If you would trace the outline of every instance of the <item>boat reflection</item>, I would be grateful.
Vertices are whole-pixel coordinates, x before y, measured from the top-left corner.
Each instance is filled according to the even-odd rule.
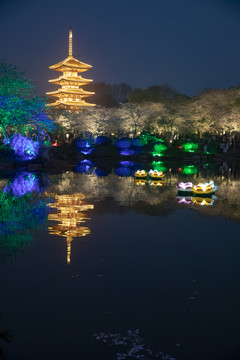
[[[51,212],[48,216],[48,220],[56,222],[58,223],[55,225],[48,226],[49,234],[61,236],[66,238],[67,246],[67,264],[69,265],[71,261],[71,245],[73,238],[77,238],[86,236],[91,233],[89,228],[80,225],[91,218],[88,215],[89,210],[94,209],[94,205],[88,204],[84,199],[84,195],[80,193],[74,193],[76,194],[69,195],[65,194],[61,195],[55,194],[49,194],[47,195],[56,200],[56,202],[47,204],[51,209],[57,212]]]
[[[195,197],[187,196],[177,196],[177,200],[179,204],[188,204],[186,205],[194,204],[202,206],[207,205],[205,206],[209,206],[213,205],[215,200],[217,200],[217,197],[213,195],[212,197],[201,197],[193,196]]]

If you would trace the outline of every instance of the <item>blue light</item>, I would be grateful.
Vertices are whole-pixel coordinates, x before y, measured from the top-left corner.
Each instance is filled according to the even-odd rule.
[[[91,153],[93,150],[93,148],[84,148],[80,150],[81,153],[85,155],[87,155],[91,154]]]
[[[130,176],[131,172],[131,169],[128,167],[118,167],[115,169],[115,173],[116,175],[124,177],[125,176]]]
[[[120,151],[120,155],[129,156],[133,155],[134,154],[134,150],[129,149],[125,149]]]
[[[17,156],[22,160],[30,160],[36,158],[38,154],[39,150],[39,143],[28,138],[24,137],[20,134],[14,134],[12,138],[8,139],[10,144],[10,146],[14,151]]]
[[[16,177],[13,182],[6,185],[2,190],[6,193],[11,193],[16,197],[20,197],[28,193],[32,193],[34,191],[38,192],[40,191],[37,177],[33,174],[29,172],[23,172]]]
[[[124,161],[120,161],[120,165],[126,167],[124,166],[129,167],[130,167],[134,166],[134,162],[130,161],[126,161],[128,160]]]

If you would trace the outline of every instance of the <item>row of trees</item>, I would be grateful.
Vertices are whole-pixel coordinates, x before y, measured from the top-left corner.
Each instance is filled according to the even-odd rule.
[[[40,136],[54,131],[55,127],[52,120],[57,120],[63,132],[79,134],[91,133],[92,135],[111,134],[119,136],[132,134],[132,136],[136,136],[143,131],[149,131],[154,134],[162,135],[169,140],[176,134],[197,135],[201,138],[203,134],[219,135],[240,133],[240,87],[214,90],[204,90],[200,95],[190,98],[178,92],[168,85],[158,86],[152,86],[144,90],[138,89],[132,90],[128,84],[110,85],[103,83],[95,84],[93,89],[100,95],[111,96],[114,107],[98,106],[77,113],[61,110],[47,109],[44,99],[34,96],[34,91],[31,81],[17,68],[1,60],[0,65],[0,130],[5,138],[19,132],[30,137],[35,135]]]
[[[196,135],[201,138],[203,134],[221,135],[226,134],[231,134],[235,132],[240,132],[240,87],[223,90],[205,90],[198,96],[189,98],[176,92],[172,92],[168,89],[164,89],[166,97],[161,94],[161,100],[155,101],[149,100],[136,102],[136,94],[126,103],[121,104],[118,108],[107,108],[99,106],[76,113],[65,111],[52,111],[51,116],[57,119],[65,131],[74,132],[77,134],[89,132],[95,135],[108,134],[123,135],[127,135],[131,134],[135,136],[146,130],[152,133],[162,135],[169,139],[176,134]]]

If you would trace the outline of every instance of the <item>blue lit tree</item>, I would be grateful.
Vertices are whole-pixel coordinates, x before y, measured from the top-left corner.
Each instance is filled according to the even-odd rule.
[[[4,137],[5,138],[9,138],[15,134],[18,133],[23,136],[27,136],[36,141],[44,138],[47,134],[51,133],[55,130],[55,126],[53,122],[49,117],[46,111],[45,99],[34,96],[33,87],[30,80],[26,78],[25,73],[22,72],[17,68],[2,61],[0,63],[0,129]]]

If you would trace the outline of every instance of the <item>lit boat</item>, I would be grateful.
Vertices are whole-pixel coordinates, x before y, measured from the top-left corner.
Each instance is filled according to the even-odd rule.
[[[195,184],[192,188],[193,193],[197,195],[207,195],[213,193],[217,190],[218,187],[214,185],[214,183],[215,182],[211,181],[208,183],[200,183],[196,185]]]
[[[159,179],[164,177],[165,175],[162,171],[154,170],[150,170],[149,172],[149,176],[154,179]]]
[[[205,197],[206,198],[200,197],[193,197],[192,199],[192,203],[195,204],[202,206],[204,205],[209,206],[213,205],[214,201],[214,199],[213,198],[209,198]]]
[[[145,179],[134,179],[134,183],[137,185],[144,186],[146,183],[147,185],[147,180]]]
[[[154,187],[158,186],[162,186],[164,183],[164,181],[156,180],[152,180],[152,179],[148,181],[148,183],[150,186],[154,186]]]
[[[138,170],[134,173],[134,177],[137,178],[146,178],[148,174],[149,173],[144,170]]]
[[[191,193],[193,192],[192,188],[193,190],[193,183],[191,182],[183,183],[185,182],[180,182],[176,188],[177,188],[178,192],[187,193]]]

